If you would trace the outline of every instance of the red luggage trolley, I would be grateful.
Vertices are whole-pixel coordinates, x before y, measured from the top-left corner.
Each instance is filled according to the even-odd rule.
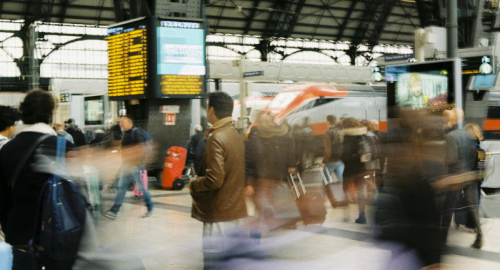
[[[173,146],[168,149],[167,156],[165,160],[163,171],[162,186],[165,189],[170,189],[179,190],[183,189],[185,183],[181,178],[185,165],[187,153],[187,149],[177,146]]]

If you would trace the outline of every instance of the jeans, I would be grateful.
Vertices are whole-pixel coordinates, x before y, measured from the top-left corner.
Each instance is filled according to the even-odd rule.
[[[145,189],[140,182],[140,170],[145,170],[144,165],[141,166],[134,168],[125,168],[123,165],[120,171],[120,176],[118,186],[118,190],[116,198],[114,204],[111,208],[110,211],[117,214],[122,204],[123,204],[127,189],[131,182],[134,181],[138,186],[139,190],[143,193],[143,197],[149,212],[153,209],[153,203],[151,199],[150,194]]]
[[[342,161],[338,161],[336,162],[330,162],[326,163],[325,168],[328,170],[324,172],[329,174],[332,175],[332,179],[333,178],[333,174],[334,172],[340,182],[343,182],[343,174],[345,166],[343,162]],[[329,179],[328,176],[327,179]]]

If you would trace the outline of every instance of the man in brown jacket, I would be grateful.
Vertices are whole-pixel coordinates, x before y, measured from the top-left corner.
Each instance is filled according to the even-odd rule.
[[[247,217],[247,211],[244,197],[245,177],[244,144],[239,134],[233,126],[232,114],[233,108],[233,100],[229,95],[223,92],[215,92],[208,95],[207,121],[213,125],[206,131],[207,141],[200,165],[199,175],[190,181],[189,187],[193,201],[192,210],[192,217],[204,223],[203,230],[203,243],[204,265],[205,269],[213,268],[217,258],[224,250],[226,238],[230,230],[234,229],[241,219]]]

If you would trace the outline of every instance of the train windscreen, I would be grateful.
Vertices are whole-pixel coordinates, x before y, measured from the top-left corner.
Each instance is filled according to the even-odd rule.
[[[289,92],[282,92],[278,94],[268,106],[269,109],[277,109],[284,108],[290,104],[297,96],[300,92],[301,91],[291,91]]]

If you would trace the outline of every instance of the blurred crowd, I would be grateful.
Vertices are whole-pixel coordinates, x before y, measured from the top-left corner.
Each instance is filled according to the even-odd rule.
[[[458,108],[440,112],[430,112],[426,110],[400,110],[393,113],[398,116],[384,123],[389,133],[380,130],[381,123],[377,120],[361,120],[346,116],[339,119],[334,115],[328,115],[325,126],[318,130],[306,117],[301,125],[290,126],[285,122],[277,124],[272,113],[262,113],[245,140],[235,128],[232,117],[233,99],[225,93],[215,92],[208,95],[207,118],[210,125],[205,131],[198,124],[187,148],[190,174],[189,189],[192,200],[192,217],[203,223],[202,246],[204,269],[226,269],[236,257],[266,258],[259,250],[261,241],[270,231],[293,228],[299,224],[322,224],[326,218],[326,202],[344,211],[344,223],[375,224],[374,237],[381,242],[395,243],[417,254],[418,263],[408,268],[439,267],[446,247],[448,230],[452,222],[473,227],[477,236],[471,247],[480,249],[484,242],[479,213],[481,175],[485,152],[480,146],[482,131],[476,123],[464,123],[463,112]],[[71,118],[64,123],[51,121],[56,102],[49,93],[41,90],[33,90],[28,93],[18,110],[0,105],[0,237],[14,248],[14,269],[140,269],[144,267],[136,256],[103,255],[92,220],[101,215],[116,220],[130,185],[137,185],[136,197],[143,198],[146,208],[142,217],[147,218],[154,214],[154,203],[148,191],[144,159],[152,151],[152,140],[148,133],[135,125],[132,115],[120,115],[117,124],[106,131],[97,129],[89,140]],[[99,199],[103,181],[114,185],[116,196],[111,209],[100,209]],[[349,219],[348,204],[357,204],[359,215],[354,221]],[[247,202],[249,198],[255,206],[256,216],[248,217]],[[366,208],[373,205],[374,215],[368,215]],[[397,260],[399,250],[393,250],[393,260]]]

